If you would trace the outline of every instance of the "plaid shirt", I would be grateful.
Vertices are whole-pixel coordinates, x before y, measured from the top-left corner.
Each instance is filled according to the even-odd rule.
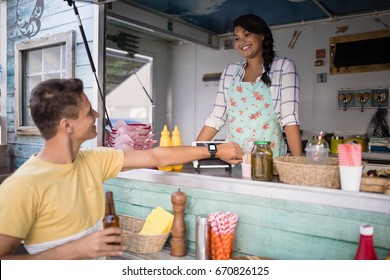
[[[299,125],[298,110],[298,98],[300,91],[299,77],[294,62],[284,57],[275,57],[271,67],[269,75],[271,80],[270,92],[271,92],[274,108],[278,121],[282,128],[287,125]],[[227,108],[226,101],[230,83],[238,67],[238,72],[235,81],[242,81],[245,74],[246,58],[240,62],[229,64],[224,70],[221,76],[215,102],[211,112],[205,123],[206,126],[212,127],[218,130],[224,126],[227,118]],[[257,77],[256,82],[259,82],[261,77]]]

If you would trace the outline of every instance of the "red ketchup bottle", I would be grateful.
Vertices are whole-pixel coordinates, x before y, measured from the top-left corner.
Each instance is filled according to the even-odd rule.
[[[360,238],[358,248],[356,255],[354,259],[357,260],[377,260],[376,252],[375,251],[374,247],[373,236],[374,230],[372,226],[368,225],[363,225],[361,226],[360,227]]]

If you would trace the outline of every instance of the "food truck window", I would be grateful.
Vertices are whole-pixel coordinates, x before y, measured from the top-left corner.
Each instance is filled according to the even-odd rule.
[[[152,123],[152,104],[145,91],[151,96],[151,77],[153,62],[152,57],[136,54],[128,56],[128,53],[115,49],[107,48],[106,53],[106,106],[112,123],[114,124],[118,120],[122,120],[129,124],[140,123],[148,124]]]
[[[15,54],[15,64],[20,70],[15,72],[15,105],[16,109],[15,120],[15,124],[18,135],[40,135],[39,131],[33,123],[30,113],[29,103],[30,93],[33,87],[44,80],[52,78],[73,78],[75,71],[75,31],[60,33],[34,39],[30,39],[20,42],[15,45],[16,49]]]

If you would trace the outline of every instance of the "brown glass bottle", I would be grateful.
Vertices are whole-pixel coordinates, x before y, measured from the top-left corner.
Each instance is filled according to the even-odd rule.
[[[116,214],[115,211],[114,203],[113,198],[113,194],[110,190],[109,192],[106,192],[106,200],[105,215],[102,221],[103,221],[103,228],[116,227],[120,227],[119,218]],[[108,243],[111,245],[120,245],[120,243]]]
[[[104,228],[113,227],[120,227],[119,221],[119,217],[116,215],[115,210],[113,198],[113,194],[110,190],[109,192],[106,192],[106,200],[105,215],[103,219],[103,226]]]

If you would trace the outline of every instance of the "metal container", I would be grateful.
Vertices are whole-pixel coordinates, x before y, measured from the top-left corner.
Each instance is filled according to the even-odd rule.
[[[361,137],[363,136],[357,135],[355,136],[353,136],[345,139],[344,143],[347,143],[360,144],[362,148],[362,152],[365,152],[366,150],[366,142],[365,138]]]
[[[210,258],[210,247],[211,243],[210,234],[211,234],[210,230],[210,226],[208,222],[208,216],[207,214],[204,214],[196,216],[196,259],[199,260],[209,260]]]

